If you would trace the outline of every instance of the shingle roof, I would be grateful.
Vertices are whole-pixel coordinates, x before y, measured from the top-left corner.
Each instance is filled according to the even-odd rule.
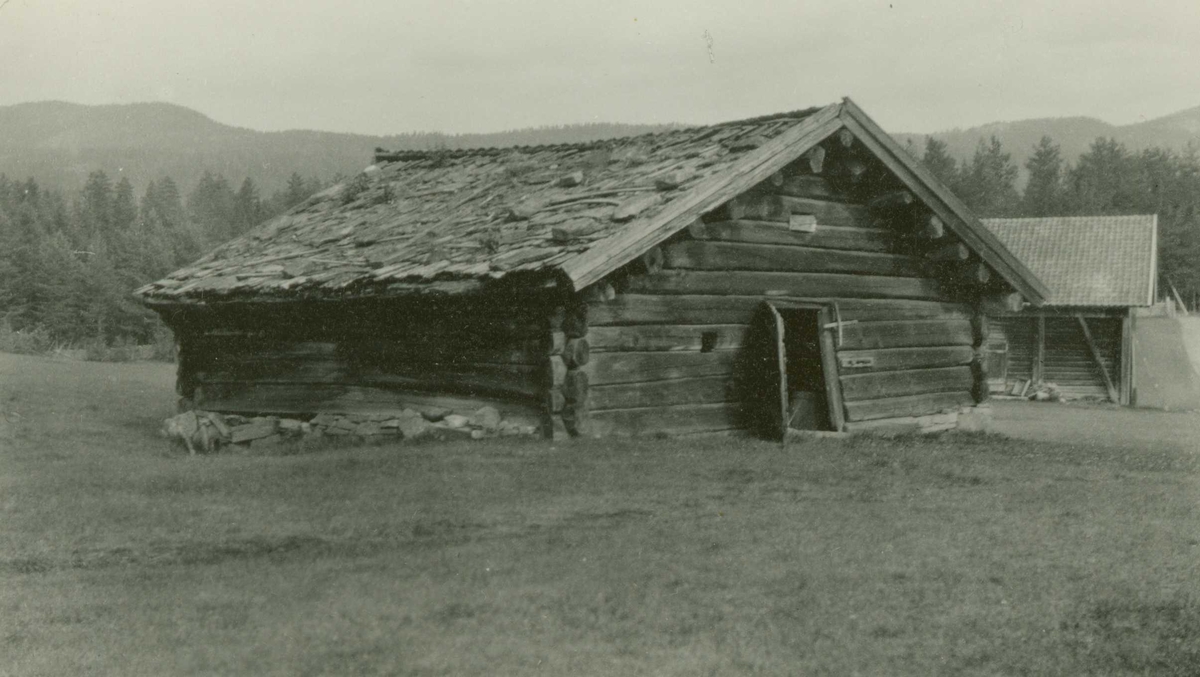
[[[468,284],[516,273],[548,271],[587,250],[594,243],[665,210],[674,201],[820,110],[816,108],[754,119],[583,144],[378,154],[377,164],[348,181],[321,192],[285,214],[209,253],[197,262],[137,291],[144,299],[164,301],[252,296],[325,296],[402,291],[436,281]]]
[[[148,303],[202,303],[221,300],[335,299],[439,291],[454,293],[477,289],[502,278],[533,285],[555,281],[580,290],[619,268],[708,212],[776,173],[843,127],[847,129],[938,214],[948,226],[1031,302],[1041,303],[1046,287],[934,178],[914,161],[849,99],[828,106],[746,120],[583,144],[377,154],[377,164],[212,252],[195,263],[134,292]]]
[[[1044,218],[982,219],[984,225],[990,230],[1050,288],[1051,293],[1045,304],[1053,306],[1147,306],[1152,304],[1156,271],[1157,228],[1155,215],[1124,216],[1052,217]]]

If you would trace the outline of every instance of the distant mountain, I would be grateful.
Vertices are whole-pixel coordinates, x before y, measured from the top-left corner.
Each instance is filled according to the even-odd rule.
[[[1079,117],[1032,119],[1009,122],[995,122],[967,129],[957,129],[930,134],[894,134],[904,144],[911,141],[918,155],[923,153],[926,137],[931,136],[947,143],[950,154],[961,160],[970,161],[978,142],[996,136],[1021,169],[1022,181],[1025,172],[1024,163],[1043,135],[1049,135],[1061,148],[1064,159],[1073,164],[1098,137],[1114,138],[1133,150],[1156,146],[1182,151],[1191,143],[1200,143],[1200,106],[1144,122],[1118,126],[1091,117]]]
[[[89,172],[102,168],[113,178],[125,174],[140,193],[148,181],[169,175],[185,190],[190,190],[205,170],[223,174],[235,187],[247,176],[253,178],[265,195],[283,188],[292,172],[325,180],[338,174],[352,175],[370,164],[375,147],[397,150],[523,145],[588,141],[668,129],[678,125],[634,125],[598,123],[535,128],[485,134],[451,134],[418,132],[388,136],[375,136],[312,131],[262,132],[219,123],[192,109],[165,103],[90,106],[59,102],[39,102],[0,107],[0,172],[12,178],[33,177],[49,187],[73,191],[82,186]],[[1049,135],[1062,147],[1064,158],[1073,163],[1097,137],[1112,137],[1134,149],[1159,146],[1180,150],[1200,139],[1200,111],[1199,107],[1144,122],[1119,127],[1090,117],[1039,119],[992,123],[968,129],[956,129],[932,134],[947,143],[952,155],[969,161],[979,140],[996,135],[1021,168],[1042,135]],[[902,144],[911,141],[918,156],[923,151],[926,134],[895,134]]]
[[[668,125],[586,124],[536,128],[488,134],[407,133],[389,137],[310,131],[262,132],[218,123],[196,111],[180,106],[162,103],[91,106],[60,102],[39,102],[0,107],[0,173],[19,179],[30,177],[49,187],[73,191],[82,186],[88,174],[100,168],[114,178],[126,175],[140,193],[148,181],[169,175],[185,190],[190,190],[205,170],[223,174],[235,187],[249,175],[265,194],[282,189],[292,172],[325,180],[338,174],[351,175],[370,165],[375,147],[400,150],[576,142],[638,134],[672,127]]]

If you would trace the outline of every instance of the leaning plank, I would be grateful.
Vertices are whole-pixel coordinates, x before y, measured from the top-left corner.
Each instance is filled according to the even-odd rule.
[[[968,365],[942,368],[879,372],[861,374],[845,374],[841,376],[842,395],[846,401],[868,400],[938,392],[955,392],[971,388],[974,382],[971,369]]]
[[[838,273],[915,277],[922,275],[924,267],[920,259],[896,254],[822,249],[800,246],[753,244],[686,240],[663,247],[666,257],[665,268],[672,269],[719,271],[739,270],[756,271]]]
[[[942,294],[935,279],[823,273],[789,273],[746,271],[695,271],[673,270],[654,276],[633,277],[629,281],[629,291],[635,293],[662,294],[715,294],[826,297],[842,296],[849,297],[903,298],[934,300],[942,299]]]
[[[742,407],[736,403],[622,409],[591,412],[589,434],[600,437],[615,436],[631,436],[661,434],[672,435],[719,432],[739,429],[742,425]]]
[[[591,374],[591,385],[599,385],[679,378],[731,375],[737,351],[717,351],[708,353],[686,352],[641,352],[597,353],[586,369]]]
[[[972,346],[973,342],[973,333],[970,321],[964,320],[909,320],[896,322],[861,322],[844,326],[841,335],[840,350],[854,350],[909,347],[926,347],[956,345]]]
[[[677,351],[730,350],[740,348],[748,325],[736,324],[714,324],[710,325],[660,325],[604,326],[593,327],[588,334],[592,352],[625,351]]]
[[[810,214],[816,216],[819,224],[831,226],[858,227],[867,228],[872,227],[873,222],[864,206],[831,201],[782,196],[780,199],[784,208],[791,214]]]
[[[700,239],[770,245],[791,245],[820,248],[880,252],[890,251],[894,234],[880,229],[819,225],[816,231],[811,233],[791,230],[782,224],[758,221],[736,220],[700,224],[693,233],[694,237],[698,235]]]
[[[846,350],[838,352],[839,368],[843,374],[912,369],[969,365],[974,356],[974,350],[969,346],[943,346],[933,347],[898,348],[866,350]]]
[[[848,421],[860,421],[899,417],[928,415],[973,404],[974,400],[970,392],[948,392],[882,399],[846,402],[845,407]]]
[[[693,404],[708,404],[734,401],[736,397],[731,379],[726,376],[674,379],[656,381],[616,384],[593,387],[589,390],[589,400],[593,413],[602,410]]]
[[[1116,403],[1120,403],[1120,398],[1112,380],[1101,353],[1094,339],[1089,326],[1085,318],[1081,315],[1077,315],[1076,317],[1094,361],[1102,376],[1105,384],[1105,388],[1110,401]]]

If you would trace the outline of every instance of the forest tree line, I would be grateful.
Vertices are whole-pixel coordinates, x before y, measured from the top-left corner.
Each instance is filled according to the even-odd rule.
[[[40,187],[35,179],[13,180],[0,174],[0,334],[39,337],[39,344],[70,346],[145,344],[164,332],[155,314],[137,302],[131,291],[193,261],[213,247],[298,204],[323,187],[319,180],[293,174],[285,189],[263,198],[253,180],[246,178],[236,190],[221,174],[205,173],[186,195],[169,176],[150,182],[139,197],[124,176],[115,182],[105,171],[93,171],[78,194],[69,197]]]
[[[970,161],[958,162],[949,155],[945,143],[928,136],[924,150],[918,157],[980,217],[1026,217],[1158,214],[1160,291],[1174,287],[1190,304],[1200,295],[1200,151],[1193,145],[1182,153],[1155,147],[1134,152],[1112,139],[1097,138],[1073,165],[1064,161],[1060,147],[1050,138],[1043,136],[1025,164],[1029,179],[1021,191],[1017,186],[1018,169],[997,138],[980,141]]]
[[[236,188],[220,174],[206,173],[185,194],[169,176],[150,182],[139,197],[125,177],[115,181],[104,171],[94,171],[78,193],[70,196],[41,188],[34,179],[12,180],[0,174],[0,332],[35,334],[57,345],[147,343],[164,333],[155,315],[134,300],[131,291],[199,258],[207,250],[300,203],[329,183],[293,174],[284,189],[264,198],[249,177]],[[1134,152],[1111,139],[1097,139],[1075,164],[1066,163],[1057,144],[1043,137],[1026,164],[1029,180],[1022,190],[1017,186],[1018,168],[996,138],[980,142],[971,160],[960,162],[951,157],[943,143],[930,136],[922,153],[911,150],[981,217],[1132,214],[1159,214],[1160,281],[1171,284],[1188,300],[1200,293],[1200,155],[1194,149],[1181,153],[1156,148]]]

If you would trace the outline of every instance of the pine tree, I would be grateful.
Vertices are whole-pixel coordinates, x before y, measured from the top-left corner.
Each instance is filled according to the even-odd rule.
[[[947,144],[932,137],[927,137],[922,161],[931,172],[936,177],[953,190],[957,184],[959,179],[958,163],[949,155]]]
[[[1025,166],[1029,172],[1029,177],[1021,203],[1021,213],[1026,216],[1049,216],[1062,214],[1064,210],[1063,162],[1060,148],[1047,136],[1043,136],[1034,149],[1034,153],[1027,161]]]
[[[1133,192],[1127,184],[1129,177],[1134,174],[1130,156],[1125,146],[1112,139],[1097,138],[1080,158],[1068,177],[1068,197],[1071,201],[1072,210],[1080,214],[1107,214],[1130,213],[1134,203]]]
[[[1019,199],[1015,186],[1017,175],[1017,168],[1013,162],[1010,154],[1004,152],[1000,140],[994,136],[986,143],[980,140],[971,163],[961,172],[958,184],[958,194],[971,209],[981,216],[990,217],[1011,215],[1016,209]]]
[[[245,178],[234,199],[234,222],[236,226],[235,235],[239,235],[254,227],[264,219],[265,211],[257,187],[250,177]]]

